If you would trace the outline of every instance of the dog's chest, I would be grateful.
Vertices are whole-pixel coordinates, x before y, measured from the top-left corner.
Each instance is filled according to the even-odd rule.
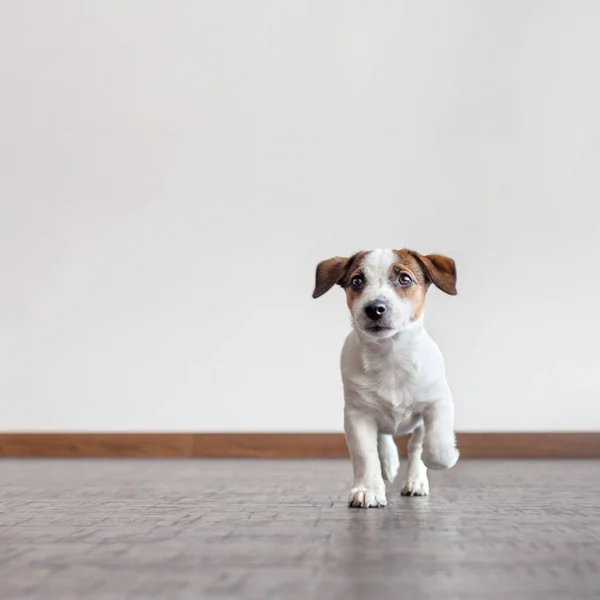
[[[363,357],[362,390],[361,397],[370,410],[376,417],[381,429],[390,433],[409,429],[414,425],[417,400],[416,385],[417,367],[408,355],[399,354],[390,356]]]

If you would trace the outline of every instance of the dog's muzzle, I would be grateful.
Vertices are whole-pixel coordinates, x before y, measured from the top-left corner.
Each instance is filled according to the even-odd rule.
[[[377,299],[372,301],[365,305],[364,309],[365,313],[369,319],[375,322],[380,321],[384,317],[388,310],[387,304],[383,300]]]

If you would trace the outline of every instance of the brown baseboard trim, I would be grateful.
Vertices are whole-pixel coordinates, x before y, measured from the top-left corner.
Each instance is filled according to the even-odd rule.
[[[0,433],[0,458],[344,458],[348,456],[344,436],[339,433],[254,433],[250,434],[202,433],[28,433]],[[600,458],[600,432],[581,433],[457,433],[458,444],[462,458],[528,459],[569,459]],[[405,454],[406,440],[399,437],[398,442],[401,454]]]

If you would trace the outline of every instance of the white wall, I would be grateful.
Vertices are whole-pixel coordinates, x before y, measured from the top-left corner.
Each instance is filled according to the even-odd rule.
[[[458,261],[460,293],[455,299],[431,290],[427,325],[445,352],[460,430],[600,430],[599,220],[600,102],[600,3],[580,1],[333,2],[102,0],[3,0],[0,7],[0,430],[341,431],[341,388],[337,370],[339,350],[349,323],[342,291],[336,289],[318,301],[311,300],[315,264],[322,258],[374,247],[412,247],[423,252],[447,252]]]

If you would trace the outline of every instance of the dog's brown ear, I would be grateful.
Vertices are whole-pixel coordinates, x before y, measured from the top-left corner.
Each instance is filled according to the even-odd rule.
[[[342,257],[336,257],[322,261],[318,265],[316,271],[316,277],[315,288],[312,295],[313,298],[317,298],[323,295],[337,283],[339,283],[345,273],[349,259]]]
[[[430,282],[434,284],[440,289],[446,293],[452,295],[456,295],[457,291],[456,287],[457,275],[456,268],[454,260],[448,257],[433,254],[424,256],[416,252],[410,252],[420,264]]]

